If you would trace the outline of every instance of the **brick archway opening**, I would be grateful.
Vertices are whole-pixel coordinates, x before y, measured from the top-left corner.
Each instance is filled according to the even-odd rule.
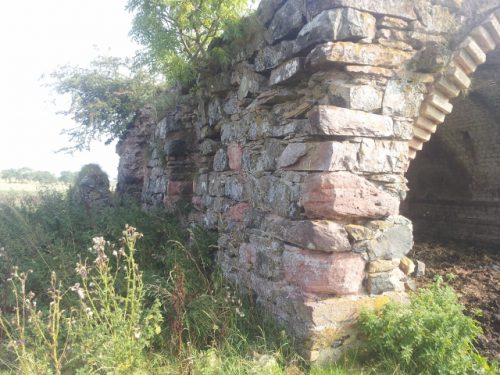
[[[413,220],[416,238],[423,236],[485,243],[500,244],[500,48],[488,54],[486,62],[478,67],[472,76],[470,87],[452,101],[453,107],[452,111],[411,163],[407,173],[409,193],[401,208],[404,215]]]

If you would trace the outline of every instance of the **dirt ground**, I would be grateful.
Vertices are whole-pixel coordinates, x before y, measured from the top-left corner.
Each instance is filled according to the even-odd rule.
[[[480,353],[490,359],[500,358],[500,246],[496,247],[475,245],[466,245],[455,242],[438,242],[425,240],[417,242],[409,256],[413,259],[423,261],[426,265],[426,273],[424,277],[417,280],[421,286],[432,281],[435,275],[440,275],[444,277],[448,274],[452,274],[456,276],[450,283],[458,293],[461,301],[466,307],[466,312],[471,314],[474,309],[482,310],[482,316],[477,317],[484,331],[484,335],[480,338],[477,346]]]

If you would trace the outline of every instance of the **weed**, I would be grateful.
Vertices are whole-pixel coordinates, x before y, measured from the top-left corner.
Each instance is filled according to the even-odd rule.
[[[459,374],[494,373],[494,369],[490,367],[485,359],[479,355],[474,347],[474,343],[482,331],[477,321],[463,314],[464,307],[459,302],[456,294],[451,287],[444,285],[442,279],[438,278],[434,284],[428,288],[423,288],[411,296],[409,305],[401,305],[393,303],[386,305],[378,316],[374,311],[364,311],[361,316],[359,324],[361,330],[366,336],[369,351],[381,361],[393,368],[400,368],[403,374]]]

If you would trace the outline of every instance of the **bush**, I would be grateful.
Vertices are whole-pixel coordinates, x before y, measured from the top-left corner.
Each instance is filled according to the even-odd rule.
[[[403,374],[417,374],[440,375],[489,373],[493,374],[493,370],[484,358],[479,355],[474,347],[474,343],[482,331],[477,321],[463,314],[464,307],[458,301],[457,295],[450,286],[443,285],[442,279],[437,279],[435,283],[428,288],[421,289],[411,296],[409,305],[391,303],[385,306],[378,315],[372,311],[364,311],[361,315],[359,323],[361,331],[367,338],[369,352],[381,361],[393,364],[395,368],[400,368]]]

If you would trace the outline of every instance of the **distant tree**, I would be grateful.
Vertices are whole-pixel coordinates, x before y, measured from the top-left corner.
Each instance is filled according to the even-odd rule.
[[[78,174],[78,172],[66,171],[62,171],[58,179],[61,182],[67,184],[71,184],[75,181]]]
[[[51,184],[57,182],[57,178],[50,172],[46,171],[33,171],[31,175],[31,176],[30,180],[33,181],[46,184]]]
[[[163,103],[158,95],[162,88],[157,79],[143,69],[134,66],[130,60],[110,57],[99,57],[91,63],[89,69],[75,66],[65,66],[61,67],[51,75],[53,81],[48,84],[59,94],[69,94],[71,101],[69,109],[60,113],[70,116],[78,125],[62,132],[69,136],[71,145],[62,150],[69,152],[88,149],[92,140],[104,140],[108,143],[121,136],[132,122],[138,110],[146,105],[161,107]]]
[[[44,183],[54,183],[58,180],[51,172],[45,171],[37,171],[27,167],[15,169],[9,169],[1,171],[1,177],[8,180],[9,182],[18,181],[30,181]]]
[[[134,13],[133,26],[131,34],[134,39],[145,47],[143,56],[148,63],[154,67],[163,69],[170,81],[179,79],[185,83],[194,80],[197,65],[208,57],[208,47],[214,39],[222,34],[224,30],[234,30],[233,25],[237,23],[248,8],[248,0],[129,0],[127,6],[130,11]]]
[[[11,182],[18,180],[19,180],[19,173],[17,169],[7,169],[1,171],[1,178]]]
[[[33,181],[34,171],[33,169],[27,167],[23,167],[16,170],[17,172],[17,178],[18,180],[27,181]]]

